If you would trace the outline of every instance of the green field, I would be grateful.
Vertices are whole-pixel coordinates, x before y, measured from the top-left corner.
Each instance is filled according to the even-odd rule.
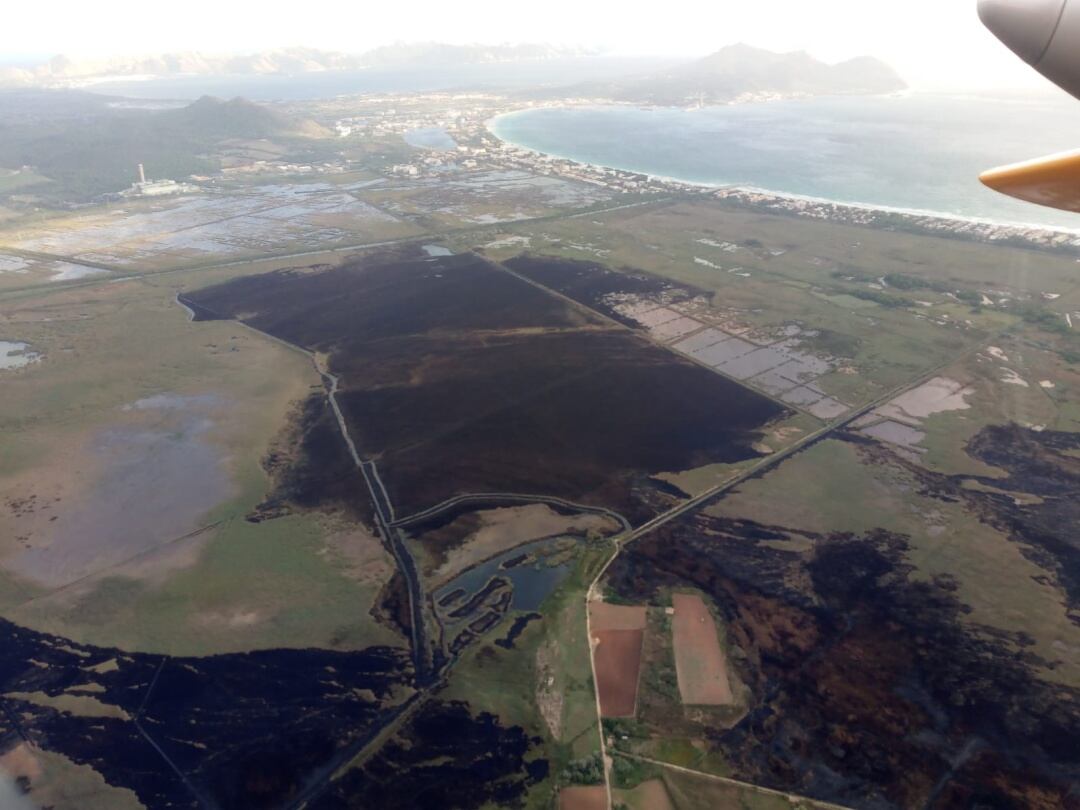
[[[549,759],[552,777],[530,793],[530,807],[549,808],[556,784],[573,784],[582,773],[594,770],[591,765],[599,750],[597,706],[592,680],[585,616],[585,595],[590,583],[610,553],[610,544],[603,540],[590,541],[583,551],[573,572],[541,606],[542,620],[531,622],[509,650],[490,643],[505,634],[511,615],[470,648],[453,667],[450,682],[440,697],[468,701],[475,710],[496,713],[504,725],[517,725],[544,739],[545,756]]]
[[[0,407],[0,454],[5,460],[0,476],[0,527],[6,539],[1,552],[11,560],[20,548],[11,538],[47,535],[43,514],[19,515],[11,505],[32,496],[56,501],[59,514],[84,502],[101,473],[101,453],[94,449],[111,431],[133,429],[131,404],[158,395],[218,398],[222,403],[208,439],[225,466],[231,485],[225,500],[203,515],[192,515],[192,528],[211,527],[189,537],[178,537],[135,557],[113,560],[87,577],[62,588],[46,587],[5,570],[0,579],[0,595],[8,617],[35,628],[63,634],[83,642],[148,651],[190,655],[286,646],[353,649],[374,644],[403,644],[404,640],[375,621],[369,612],[393,565],[377,539],[333,514],[302,513],[254,524],[244,519],[266,495],[271,485],[262,465],[264,455],[286,424],[295,402],[320,385],[308,358],[230,322],[192,324],[173,298],[186,279],[174,275],[162,286],[135,281],[87,286],[0,299],[0,316],[8,323],[4,335],[28,342],[44,359],[7,377]]]

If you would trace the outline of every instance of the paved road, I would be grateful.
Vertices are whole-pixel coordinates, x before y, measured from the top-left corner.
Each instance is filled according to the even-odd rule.
[[[1007,330],[1003,330],[989,338],[888,392],[870,403],[860,407],[807,436],[785,449],[769,456],[737,476],[674,508],[624,535],[615,538],[615,551],[593,580],[586,594],[586,612],[588,633],[588,603],[594,599],[599,583],[626,546],[660,527],[689,513],[722,496],[736,487],[770,470],[789,458],[805,450],[901,395],[918,387],[941,373],[947,368],[998,342]],[[605,784],[611,797],[610,768],[605,767]],[[603,725],[598,712],[597,717],[603,750]],[[590,644],[590,658],[595,680],[595,663]]]
[[[624,531],[631,531],[631,525],[625,517],[611,509],[575,503],[558,497],[533,494],[503,493],[470,493],[457,496],[420,512],[399,519],[391,525],[398,527],[403,527],[415,524],[464,503],[473,501],[484,502],[500,502],[510,504],[544,504],[582,513],[593,514],[611,518],[620,524]]]

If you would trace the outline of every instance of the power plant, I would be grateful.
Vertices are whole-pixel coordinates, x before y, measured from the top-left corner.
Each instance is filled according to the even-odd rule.
[[[144,165],[140,162],[137,166],[138,180],[127,190],[121,193],[126,197],[155,196],[162,196],[196,191],[198,187],[188,184],[179,183],[168,179],[147,181]]]

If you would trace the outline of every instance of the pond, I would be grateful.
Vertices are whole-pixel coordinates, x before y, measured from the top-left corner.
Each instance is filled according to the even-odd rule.
[[[21,368],[39,360],[41,355],[30,351],[27,343],[0,340],[0,370],[5,370]]]
[[[579,541],[569,537],[557,537],[540,540],[514,548],[464,572],[437,590],[433,594],[436,605],[447,599],[445,608],[454,609],[465,603],[471,596],[480,592],[494,576],[509,581],[513,589],[511,609],[521,611],[535,611],[559,585],[571,571],[575,556],[571,551]],[[457,598],[448,599],[458,593]]]

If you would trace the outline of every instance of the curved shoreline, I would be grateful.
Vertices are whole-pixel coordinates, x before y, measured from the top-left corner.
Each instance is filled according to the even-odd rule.
[[[566,104],[547,107],[527,107],[498,114],[485,122],[485,130],[502,144],[532,154],[569,162],[582,167],[638,174],[663,183],[674,184],[698,191],[726,191],[765,195],[781,199],[820,205],[831,205],[873,213],[937,219],[969,225],[1038,231],[1048,234],[1060,234],[1072,237],[1080,237],[1080,223],[1074,228],[1049,224],[1004,220],[958,214],[953,212],[911,208],[859,201],[828,198],[746,184],[699,181],[652,173],[641,169],[610,163],[595,163],[557,152],[540,150],[514,140],[499,131],[499,121],[543,109],[565,110],[586,108],[596,110],[617,109],[626,105],[606,105],[602,104],[574,105]],[[634,109],[645,111],[645,107],[633,106]]]

